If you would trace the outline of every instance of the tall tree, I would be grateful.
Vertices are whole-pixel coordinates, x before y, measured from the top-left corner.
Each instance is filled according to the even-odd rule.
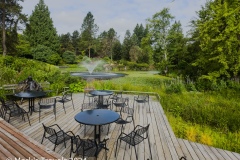
[[[218,79],[239,78],[240,74],[240,13],[240,1],[222,0],[214,0],[216,1],[211,1],[205,5],[199,13],[201,18],[197,21],[197,25],[199,32],[200,48],[201,46],[202,53],[196,61],[195,65],[203,68],[201,78],[210,80],[210,81],[214,82]]]
[[[113,45],[112,51],[113,55],[113,60],[121,60],[122,46],[119,40],[117,40]]]
[[[113,44],[117,41],[118,37],[117,36],[117,32],[114,32],[116,31],[112,28],[110,28],[107,34],[108,44],[110,49],[109,49],[111,60],[112,62],[113,58],[113,55],[112,50]]]
[[[61,52],[62,54],[67,51],[74,51],[74,48],[73,47],[70,33],[66,33],[68,34],[62,34],[59,39],[60,39],[61,47]]]
[[[155,62],[156,63],[160,66],[160,69],[164,71],[165,74],[169,73],[168,72],[169,58],[168,45],[170,42],[168,38],[170,29],[171,29],[171,21],[175,18],[169,13],[169,9],[168,8],[164,8],[163,10],[153,15],[151,19],[148,19],[148,24],[149,33],[151,34],[151,38],[153,42],[153,46],[155,50],[156,54],[158,51],[158,55],[155,56],[159,57],[156,59],[161,61]]]
[[[23,2],[25,0],[1,0],[0,5],[0,18],[1,16],[0,24],[2,32],[1,34],[2,38],[1,40],[3,49],[3,55],[4,57],[7,53],[7,47],[10,52],[14,52],[16,48],[17,42],[18,44],[18,39],[17,32],[19,28],[18,27],[18,23],[25,23],[26,21],[26,15],[25,15],[21,13],[22,9],[22,6],[20,6],[19,2]]]
[[[72,34],[71,40],[72,38],[72,44],[75,50],[76,55],[79,55],[79,48],[80,34],[76,29]]]
[[[90,12],[89,11],[83,21],[83,23],[81,27],[81,34],[80,45],[84,50],[87,49],[88,51],[88,55],[90,59],[91,55],[91,49],[95,48],[94,47],[94,42],[96,38],[96,33],[97,33],[99,28],[98,27],[94,22],[95,20],[93,17],[92,13]]]
[[[170,42],[167,47],[168,48],[169,58],[169,63],[172,69],[180,71],[180,66],[186,53],[187,48],[186,45],[186,41],[184,37],[181,25],[182,24],[178,21],[179,22],[174,22],[171,27],[169,31],[168,41]]]
[[[125,35],[122,46],[122,59],[130,61],[128,60],[130,60],[130,56],[129,53],[132,46],[132,42],[131,33],[128,29],[125,34]]]
[[[31,47],[35,47],[38,45],[43,45],[50,48],[52,51],[57,52],[59,51],[60,45],[59,40],[56,29],[53,24],[53,22],[51,18],[50,17],[50,13],[48,7],[45,5],[44,0],[39,0],[39,3],[36,5],[34,10],[29,18],[29,24],[28,24],[24,33],[27,37],[29,42],[30,42]]]
[[[137,45],[140,46],[141,46],[141,42],[142,38],[146,36],[146,32],[142,24],[138,25],[140,24],[137,24],[133,31],[133,35],[134,33],[137,37]]]

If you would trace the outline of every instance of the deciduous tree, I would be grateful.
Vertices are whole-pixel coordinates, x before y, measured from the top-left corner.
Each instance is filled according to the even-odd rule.
[[[2,45],[2,49],[3,55],[4,57],[7,53],[8,52],[12,53],[16,52],[16,46],[18,42],[17,30],[18,32],[19,28],[20,30],[19,23],[25,23],[26,21],[26,15],[21,13],[22,11],[22,6],[20,6],[19,2],[23,2],[25,0],[1,0],[0,5],[0,16],[1,18],[0,23],[0,27],[2,31],[0,35],[1,35],[2,39],[1,38]]]
[[[166,74],[168,73],[169,57],[168,58],[169,54],[168,47],[169,43],[171,43],[168,38],[170,29],[172,24],[171,23],[174,18],[169,12],[169,8],[165,8],[161,11],[156,13],[152,16],[152,18],[147,20],[148,22],[147,27],[148,25],[149,33],[150,33],[153,44],[152,44],[154,48],[156,56],[157,58],[155,59],[160,61],[155,61],[155,62],[164,72]]]

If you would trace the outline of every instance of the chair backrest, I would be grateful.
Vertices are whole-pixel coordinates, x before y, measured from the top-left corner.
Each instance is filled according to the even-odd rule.
[[[138,97],[134,99],[140,103],[149,102],[149,95],[147,94],[140,94],[137,96]]]
[[[42,98],[41,100],[40,98],[39,105],[55,105],[56,103],[56,98]]]
[[[42,124],[44,128],[44,131],[50,135],[56,135],[56,130],[50,127],[48,127],[43,124]]]
[[[90,93],[88,92],[92,91],[96,89],[93,87],[86,87],[88,88],[84,88],[84,93]]]
[[[127,113],[129,115],[133,116],[134,112],[134,109],[129,107],[122,107],[120,111],[122,113]]]
[[[0,106],[0,117],[4,118],[5,112],[5,111],[2,104]]]
[[[64,91],[66,92],[63,92],[62,100],[67,101],[73,100],[72,99],[72,93],[68,91]]]
[[[114,94],[110,96],[110,99],[113,99],[122,98],[122,91],[118,91],[120,92],[115,92]]]
[[[86,110],[91,110],[95,108],[95,104],[93,103],[83,103],[82,106],[81,110],[83,110],[81,111],[88,109]]]
[[[149,137],[148,136],[148,132],[149,126],[151,124],[146,125],[148,126],[142,127],[140,128],[135,130],[135,133],[141,136],[142,135],[146,133],[146,137],[145,138]]]
[[[2,107],[5,111],[5,112],[13,110],[9,107],[12,106],[14,107],[14,102],[12,101],[8,101],[6,105],[6,100],[5,102],[4,98],[0,97],[0,101],[2,105]]]

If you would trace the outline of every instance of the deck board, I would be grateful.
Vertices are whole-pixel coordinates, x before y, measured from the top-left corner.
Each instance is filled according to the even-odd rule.
[[[240,154],[232,152],[226,151],[201,144],[192,142],[182,139],[176,138],[169,123],[161,105],[155,96],[150,96],[150,113],[147,107],[141,104],[133,104],[134,95],[128,94],[124,94],[123,97],[129,97],[130,101],[129,106],[135,109],[134,117],[135,125],[140,125],[145,126],[150,123],[149,134],[150,144],[153,160],[176,160],[183,156],[184,156],[189,160],[205,159],[210,160],[235,160],[240,159]],[[42,142],[43,130],[42,122],[46,125],[58,124],[64,131],[71,131],[82,138],[93,138],[94,132],[94,127],[81,125],[74,120],[74,116],[81,111],[81,106],[84,97],[82,93],[73,94],[75,110],[73,108],[71,102],[66,103],[65,106],[67,114],[65,114],[61,103],[57,103],[57,117],[56,122],[52,109],[45,110],[41,114],[41,121],[39,124],[39,112],[34,112],[30,117],[31,125],[30,127],[27,121],[22,121],[21,118],[11,118],[10,123],[12,125],[31,138],[40,143]],[[107,159],[112,160],[124,160],[129,159],[133,160],[136,159],[134,147],[130,147],[123,142],[118,146],[117,157],[115,157],[116,140],[121,131],[121,125],[120,125],[114,123],[110,124],[109,133],[107,134],[108,125],[102,127],[101,139],[108,138],[107,145],[109,149],[107,153]],[[150,159],[150,152],[147,138],[145,141],[137,146],[137,154],[139,158],[145,160]],[[70,141],[68,141],[66,149],[63,144],[57,145],[55,152],[63,157],[70,158]],[[0,153],[0,157],[6,157],[10,156],[13,149],[7,147]],[[54,149],[54,145],[45,138],[42,144],[50,150]],[[134,129],[132,122],[124,127],[124,132],[128,133]],[[101,151],[98,157],[99,160],[105,160],[105,152]],[[27,100],[21,106],[28,110],[27,105]],[[1,144],[0,148],[4,148],[5,144]],[[72,157],[79,157],[78,155],[72,154]],[[14,153],[16,154],[24,154],[19,149],[20,153]],[[86,128],[86,134],[84,134],[85,126]],[[88,160],[95,159],[93,158],[88,158]],[[112,110],[116,110],[114,106]],[[37,106],[37,99],[35,103]]]

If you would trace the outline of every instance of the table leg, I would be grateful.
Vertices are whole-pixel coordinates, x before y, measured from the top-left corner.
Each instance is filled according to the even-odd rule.
[[[94,136],[94,138],[96,142],[98,142],[99,145],[101,141],[100,137],[101,137],[100,125],[95,125],[94,133],[95,131]]]
[[[30,114],[31,116],[33,111],[34,113],[34,98],[29,98],[29,108]]]

